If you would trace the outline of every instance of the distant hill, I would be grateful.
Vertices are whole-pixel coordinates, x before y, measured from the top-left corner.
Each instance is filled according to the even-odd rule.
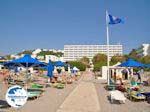
[[[50,55],[54,55],[58,57],[62,57],[63,55],[63,53],[62,52],[58,52],[48,51],[41,51],[41,52],[37,54],[37,56],[41,56]]]

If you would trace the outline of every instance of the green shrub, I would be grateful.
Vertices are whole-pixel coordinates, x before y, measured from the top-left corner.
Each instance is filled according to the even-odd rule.
[[[81,70],[79,71],[85,71],[86,69],[86,65],[81,62],[77,61],[69,61],[68,63],[72,66],[74,67],[75,66],[79,69]]]
[[[94,71],[100,71],[102,66],[106,66],[106,62],[98,62],[100,63],[95,63],[94,66]]]

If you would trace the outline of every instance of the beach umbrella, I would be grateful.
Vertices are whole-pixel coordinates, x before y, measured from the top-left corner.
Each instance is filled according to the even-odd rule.
[[[5,63],[4,62],[4,66],[9,66],[7,67],[12,66],[22,66],[28,68],[26,67],[37,66],[46,66],[46,64],[42,62],[40,62],[40,61],[36,59],[31,57],[31,55],[24,55],[23,57],[10,61],[9,61]]]
[[[53,72],[54,68],[52,62],[51,64],[50,60],[47,66],[47,75],[49,78],[53,77]]]
[[[132,59],[128,59],[128,60],[124,62],[117,66],[124,67],[145,67],[145,65],[139,62]]]
[[[65,63],[61,61],[56,61],[54,65],[57,67],[61,67],[65,66]]]
[[[80,70],[76,67],[73,67],[73,71],[78,71]]]
[[[150,68],[150,64],[148,64],[144,65],[148,68]]]

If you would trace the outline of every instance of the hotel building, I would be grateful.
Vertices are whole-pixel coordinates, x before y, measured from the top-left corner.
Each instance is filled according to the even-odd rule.
[[[95,55],[99,53],[106,54],[107,54],[107,45],[64,45],[64,60],[67,61],[72,61],[80,59],[85,56],[89,58],[90,59],[92,59]],[[115,55],[122,55],[123,53],[123,46],[121,45],[109,45],[109,50],[110,58]]]
[[[137,54],[140,56],[145,56],[150,55],[150,44],[143,44],[137,49],[136,50]]]

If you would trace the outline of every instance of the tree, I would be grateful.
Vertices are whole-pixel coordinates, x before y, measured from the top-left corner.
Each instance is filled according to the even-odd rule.
[[[95,55],[92,60],[93,64],[95,64],[101,62],[107,62],[107,56],[105,54],[101,54],[99,53]]]
[[[32,54],[32,50],[25,50],[25,51],[18,53],[18,55],[25,54],[30,54],[31,55]]]
[[[137,49],[131,49],[133,50],[129,53],[128,58],[133,58],[131,59],[139,60],[141,58],[138,54],[136,50]]]
[[[11,58],[12,60],[11,55],[7,55],[4,57],[8,60],[11,60]]]
[[[86,65],[79,61],[70,61],[66,63],[70,64],[73,68],[75,66],[79,69],[81,70],[79,71],[85,71],[86,67]]]
[[[107,63],[107,56],[104,54],[99,54],[101,53],[98,54],[94,56],[92,61],[94,65],[94,71],[98,71],[102,68],[101,67],[106,65]]]
[[[126,57],[124,56],[113,56],[111,59],[110,64],[113,65],[117,63],[118,62],[122,62],[126,60]]]
[[[80,59],[80,63],[81,62],[87,66],[87,67],[91,66],[89,64],[90,61],[88,57],[84,56],[84,57]]]
[[[140,62],[145,64],[149,64],[150,62],[150,55],[146,56],[145,56],[141,58],[140,57]]]
[[[49,55],[54,55],[59,57],[63,56],[63,53],[62,52],[58,52],[48,51],[42,51],[36,55],[39,55],[37,56],[42,55],[42,56]]]

